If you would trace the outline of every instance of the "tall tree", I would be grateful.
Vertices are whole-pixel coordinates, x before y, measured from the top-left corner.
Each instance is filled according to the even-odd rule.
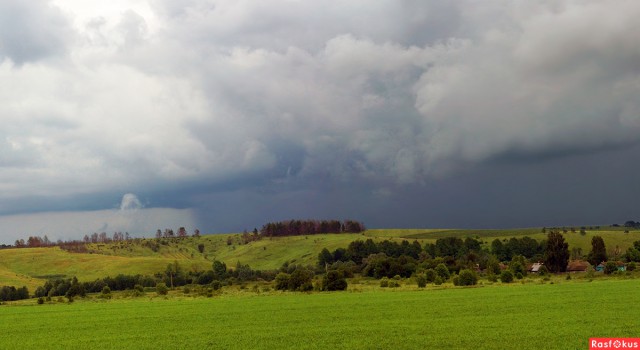
[[[588,256],[588,262],[595,266],[599,264],[599,263],[607,261],[607,256],[605,244],[601,236],[594,236],[591,242],[592,248]]]
[[[568,247],[568,243],[565,242],[563,235],[558,232],[554,231],[548,234],[548,238],[546,243],[545,256],[545,264],[551,272],[565,272],[566,270],[570,255]]]

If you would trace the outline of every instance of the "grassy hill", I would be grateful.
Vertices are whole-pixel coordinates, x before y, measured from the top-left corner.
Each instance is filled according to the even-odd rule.
[[[77,276],[80,281],[90,281],[98,278],[120,274],[139,274],[150,275],[164,270],[168,264],[177,261],[186,269],[199,270],[210,269],[213,260],[225,261],[229,267],[239,262],[250,265],[253,269],[276,269],[286,262],[304,264],[314,264],[320,251],[324,248],[331,250],[342,247],[357,239],[392,240],[418,240],[421,244],[445,237],[453,236],[462,238],[469,237],[477,238],[488,244],[495,239],[504,239],[527,236],[540,240],[546,237],[539,228],[495,230],[421,229],[373,229],[360,234],[331,234],[270,238],[243,244],[239,234],[223,234],[205,235],[199,238],[190,237],[178,239],[149,239],[88,245],[89,253],[71,253],[56,247],[0,250],[0,285],[27,286],[32,291],[50,278]],[[591,248],[591,238],[595,235],[602,236],[610,253],[617,247],[623,254],[634,241],[640,240],[640,229],[625,233],[623,228],[604,227],[597,230],[588,230],[584,236],[577,232],[568,232],[564,235],[570,248],[579,247],[586,256]]]

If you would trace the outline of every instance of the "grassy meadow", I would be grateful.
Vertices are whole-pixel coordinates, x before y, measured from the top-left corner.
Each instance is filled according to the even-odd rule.
[[[79,300],[71,304],[61,303],[37,305],[33,299],[0,308],[0,317],[3,321],[0,342],[3,348],[39,349],[82,348],[122,349],[156,349],[160,348],[191,349],[217,348],[232,349],[342,349],[400,348],[407,349],[443,348],[494,349],[585,349],[589,337],[601,336],[633,337],[640,328],[640,292],[640,280],[612,278],[587,280],[518,283],[509,285],[487,285],[470,288],[456,287],[430,287],[421,290],[411,286],[394,289],[383,289],[352,284],[347,292],[315,293],[229,291],[211,298],[187,296],[179,293],[157,298],[153,292],[142,298],[110,300],[93,299]]]
[[[256,348],[315,349],[341,348],[358,349],[385,348],[421,349],[427,348],[482,349],[586,349],[589,337],[636,337],[640,326],[640,280],[637,273],[626,272],[609,276],[578,274],[567,280],[565,274],[542,278],[532,275],[508,284],[483,280],[475,287],[454,287],[450,280],[439,286],[431,284],[420,290],[412,278],[400,280],[400,288],[381,288],[379,280],[361,277],[350,278],[345,292],[277,292],[269,282],[253,282],[225,287],[211,294],[177,289],[162,297],[150,290],[138,297],[128,291],[113,293],[113,299],[104,299],[95,294],[69,303],[62,296],[40,306],[34,298],[0,305],[0,348],[41,349],[77,348],[130,349],[192,349],[213,348],[236,349]],[[224,261],[232,268],[238,261],[255,269],[276,269],[286,261],[299,264],[314,264],[322,248],[333,250],[360,239],[431,242],[444,237],[474,237],[488,245],[492,240],[528,236],[539,240],[546,237],[539,228],[504,230],[459,230],[453,229],[369,230],[360,234],[325,234],[262,239],[244,244],[240,234],[224,234],[161,240],[149,239],[88,245],[85,253],[71,253],[56,247],[0,250],[0,285],[27,286],[32,293],[49,278],[77,276],[81,282],[119,274],[152,274],[162,271],[176,260],[183,268],[202,271],[210,268],[214,259]],[[622,253],[640,238],[640,232],[607,227],[582,234],[573,231],[564,234],[570,249],[577,247],[588,253],[593,235],[602,236],[610,253],[617,247]]]
[[[316,263],[318,254],[324,247],[331,251],[341,247],[346,248],[350,242],[360,239],[386,240],[417,240],[422,244],[444,237],[453,236],[462,238],[469,237],[480,239],[488,246],[495,238],[504,239],[527,236],[540,240],[547,238],[540,228],[502,230],[414,229],[372,229],[360,234],[330,234],[269,238],[242,244],[240,234],[221,234],[205,235],[199,238],[187,237],[158,244],[155,239],[146,239],[129,242],[118,242],[103,244],[89,244],[89,253],[70,253],[56,247],[0,250],[0,285],[27,286],[31,292],[51,277],[69,278],[75,276],[81,281],[92,281],[98,278],[120,274],[136,274],[151,275],[164,270],[168,264],[177,261],[183,268],[200,271],[211,268],[213,260],[225,261],[232,268],[238,261],[255,269],[277,269],[286,261],[291,263],[312,265]],[[611,256],[617,246],[621,254],[636,241],[640,239],[640,230],[633,230],[626,234],[622,228],[604,227],[598,230],[588,230],[584,236],[575,231],[564,234],[570,248],[579,247],[585,256],[591,248],[591,238],[595,235],[602,235]],[[197,247],[203,245],[202,254]]]

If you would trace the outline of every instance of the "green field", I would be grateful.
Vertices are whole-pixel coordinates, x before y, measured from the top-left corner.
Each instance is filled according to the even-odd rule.
[[[447,349],[587,349],[588,337],[637,337],[640,329],[640,280],[612,279],[585,280],[519,284],[483,286],[472,288],[429,288],[422,290],[359,289],[358,285],[351,285],[347,292],[305,294],[284,292],[253,293],[249,292],[226,294],[210,298],[173,295],[167,299],[148,296],[136,299],[78,301],[72,304],[54,304],[36,305],[35,300],[24,301],[13,306],[0,307],[1,328],[0,347],[10,349],[86,349],[90,348],[113,349],[255,349]]]

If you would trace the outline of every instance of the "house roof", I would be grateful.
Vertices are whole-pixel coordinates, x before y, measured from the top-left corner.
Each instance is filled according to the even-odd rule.
[[[543,265],[543,263],[533,263],[529,268],[528,270],[532,272],[539,272],[539,270]]]
[[[579,260],[573,260],[575,261],[570,261],[567,267],[567,271],[586,271],[587,269],[590,265],[587,261]]]

